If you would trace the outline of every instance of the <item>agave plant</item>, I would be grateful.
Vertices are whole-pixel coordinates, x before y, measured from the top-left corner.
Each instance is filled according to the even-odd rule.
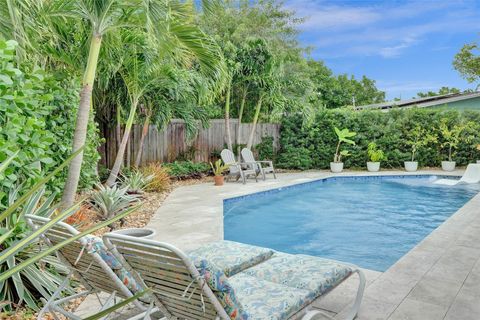
[[[146,175],[138,170],[133,170],[127,175],[122,175],[121,182],[122,187],[127,189],[129,193],[138,194],[143,193],[143,192],[153,180],[154,176],[152,175]]]
[[[103,219],[110,219],[123,212],[132,206],[133,203],[139,201],[139,196],[134,194],[128,194],[128,185],[125,187],[119,187],[115,185],[111,187],[101,185],[97,185],[98,189],[91,196],[90,201],[92,205]]]
[[[53,255],[60,248],[82,237],[106,226],[126,216],[138,207],[133,207],[104,222],[98,224],[52,247],[41,246],[38,239],[41,235],[55,224],[72,214],[78,208],[79,204],[62,211],[58,211],[58,205],[52,205],[54,196],[49,197],[41,202],[43,194],[42,189],[46,182],[65,168],[68,164],[79,152],[83,151],[83,147],[74,153],[61,165],[30,188],[22,192],[17,188],[10,193],[8,207],[0,212],[0,310],[10,311],[17,304],[24,304],[33,309],[37,309],[40,297],[48,298],[52,291],[58,287],[58,283],[63,280],[61,275],[65,270]],[[52,220],[36,230],[29,230],[23,215],[31,213],[44,216],[50,216]],[[95,319],[102,317],[105,313],[121,307],[139,296],[135,296],[90,318]],[[16,157],[16,153],[0,164],[0,175]]]

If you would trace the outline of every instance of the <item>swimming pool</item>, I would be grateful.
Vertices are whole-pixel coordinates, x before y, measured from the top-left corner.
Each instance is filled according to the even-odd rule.
[[[224,239],[272,248],[280,251],[320,256],[353,263],[361,267],[383,272],[480,191],[480,185],[464,185],[450,186],[434,185],[435,176],[371,176],[369,177],[341,177],[329,178],[231,199],[224,200]]]

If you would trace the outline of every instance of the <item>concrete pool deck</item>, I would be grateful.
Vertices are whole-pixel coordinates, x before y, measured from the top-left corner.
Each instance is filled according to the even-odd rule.
[[[467,320],[480,318],[480,194],[478,194],[384,273],[366,270],[367,286],[358,319],[363,320],[387,319],[394,320],[407,319],[411,320],[456,319]],[[229,198],[333,176],[357,176],[374,174],[366,172],[346,172],[336,175],[326,172],[281,173],[275,181],[272,177],[264,181],[249,180],[245,186],[240,183],[231,182],[222,187],[216,187],[210,184],[203,184],[181,187],[172,192],[153,217],[148,226],[157,230],[156,240],[172,243],[182,249],[187,250],[208,242],[223,239],[223,200]],[[352,277],[331,293],[315,302],[314,306],[323,309],[329,314],[341,319],[349,302],[353,299],[357,281]],[[429,170],[416,172],[412,175],[424,174],[461,175],[463,170],[447,173],[441,171]],[[402,171],[382,171],[377,175],[405,175],[410,174]]]

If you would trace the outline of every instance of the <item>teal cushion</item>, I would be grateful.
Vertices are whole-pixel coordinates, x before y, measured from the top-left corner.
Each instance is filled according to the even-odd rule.
[[[294,255],[276,252],[272,258],[243,272],[248,275],[259,279],[284,285],[289,287],[308,291],[307,301],[311,302],[337,285],[353,273],[353,266],[351,266],[337,261],[316,257],[305,255]]]
[[[268,259],[273,255],[274,251],[270,249],[254,246],[244,244],[230,241],[224,240],[210,243],[188,252],[188,255],[194,260],[199,260],[204,259],[212,263],[223,271],[228,278],[246,269],[256,265]]]
[[[306,304],[306,298],[309,293],[307,290],[298,289],[250,276],[243,273],[239,273],[229,278],[230,283],[235,289],[236,294],[248,316],[248,320],[283,320],[289,318],[303,308]]]
[[[213,264],[204,259],[200,260],[193,260],[195,266],[208,285],[220,302],[231,319],[236,320],[246,320],[247,318],[246,313],[236,296],[235,292],[229,281],[223,272]]]

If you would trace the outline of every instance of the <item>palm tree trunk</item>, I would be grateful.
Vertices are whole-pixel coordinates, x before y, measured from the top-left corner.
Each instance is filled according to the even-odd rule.
[[[263,94],[261,94],[257,103],[255,112],[253,120],[252,127],[249,137],[247,145],[247,148],[250,149],[252,148],[254,136],[255,135],[256,127],[258,120],[262,104],[263,96]]]
[[[145,119],[139,144],[139,148],[138,149],[136,158],[134,166],[138,168],[140,164],[141,158],[143,152],[143,148],[146,135],[148,134],[151,112],[148,112]]]
[[[134,100],[131,107],[129,117],[125,126],[125,130],[124,131],[122,140],[120,144],[120,148],[118,149],[115,161],[113,166],[110,172],[110,174],[106,182],[106,186],[113,186],[117,179],[122,164],[130,134],[138,103],[138,101]]]
[[[231,133],[230,126],[230,106],[231,86],[231,80],[229,80],[227,87],[226,99],[225,104],[225,129],[226,137],[225,137],[228,149],[233,152]]]
[[[93,87],[95,79],[96,70],[102,39],[103,38],[99,35],[94,34],[91,41],[88,60],[83,80],[83,86],[80,95],[79,107],[77,113],[75,130],[73,140],[72,152],[75,152],[85,144],[87,132]],[[65,184],[62,197],[62,207],[68,207],[72,206],[74,202],[79,180],[83,158],[83,152],[80,152],[71,162],[69,166],[68,175]]]
[[[115,132],[116,136],[116,141],[117,151],[119,148],[121,137],[121,109],[120,105],[117,105],[116,116],[116,128]]]
[[[240,107],[238,114],[238,122],[236,138],[237,152],[239,158],[240,156],[240,151],[241,127],[242,119],[245,105],[246,101],[247,93],[247,88],[244,88],[241,102]]]

